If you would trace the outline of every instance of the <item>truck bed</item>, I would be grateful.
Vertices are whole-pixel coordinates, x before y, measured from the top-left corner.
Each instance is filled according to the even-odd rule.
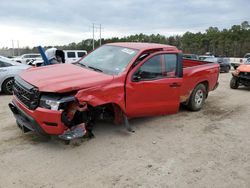
[[[181,91],[181,95],[180,99],[182,103],[183,102],[187,100],[191,94],[192,90],[189,89],[191,88],[195,88],[196,85],[202,82],[206,83],[209,91],[213,90],[216,86],[219,74],[219,65],[220,64],[203,61],[197,60],[183,59],[183,85]]]
[[[198,60],[184,59],[183,60],[183,68],[187,68],[201,65],[211,64],[211,62],[209,62]]]

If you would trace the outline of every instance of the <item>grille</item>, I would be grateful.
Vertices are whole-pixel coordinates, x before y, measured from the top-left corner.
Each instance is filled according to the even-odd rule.
[[[239,74],[240,78],[250,79],[250,72],[242,72]]]
[[[18,79],[15,78],[15,81],[13,89],[14,94],[20,102],[26,106],[27,108],[32,110],[36,109],[39,104],[39,99],[40,95],[39,90],[35,87],[22,80],[20,82],[20,78]]]

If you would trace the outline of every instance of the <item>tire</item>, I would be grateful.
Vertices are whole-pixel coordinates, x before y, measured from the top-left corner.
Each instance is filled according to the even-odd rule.
[[[188,110],[194,111],[198,111],[202,108],[205,101],[205,99],[207,95],[207,90],[204,84],[198,84],[193,91],[191,95],[187,106],[190,109]]]
[[[225,70],[226,73],[229,73],[230,69],[230,67],[228,65]]]
[[[2,89],[5,94],[11,95],[12,94],[12,90],[14,82],[14,78],[9,78],[5,80],[2,85]]]
[[[230,81],[230,88],[233,89],[237,89],[239,87],[239,83],[236,77],[233,76]]]

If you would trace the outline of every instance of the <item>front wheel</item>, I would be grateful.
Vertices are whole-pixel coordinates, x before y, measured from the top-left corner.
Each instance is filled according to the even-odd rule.
[[[14,78],[9,78],[7,79],[3,82],[2,89],[5,94],[11,95],[13,90],[14,80]]]
[[[239,83],[236,77],[233,76],[231,79],[230,84],[230,88],[233,89],[237,89],[239,87]]]
[[[200,84],[196,86],[191,95],[189,100],[188,107],[191,111],[199,111],[202,107],[205,101],[206,95],[207,95],[207,91],[205,86],[204,84]]]

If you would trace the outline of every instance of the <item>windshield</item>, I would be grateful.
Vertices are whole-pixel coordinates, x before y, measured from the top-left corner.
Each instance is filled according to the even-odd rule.
[[[91,69],[109,74],[113,74],[117,75],[124,71],[132,59],[137,54],[138,50],[115,46],[105,45],[97,49],[82,59],[79,63],[84,66]]]

